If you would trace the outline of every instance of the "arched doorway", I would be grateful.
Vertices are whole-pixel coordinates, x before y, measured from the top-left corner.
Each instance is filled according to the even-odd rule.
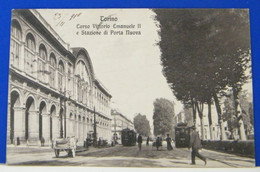
[[[39,111],[39,138],[41,141],[43,134],[42,125],[43,121],[42,118],[42,114],[45,113],[46,115],[46,104],[43,100],[40,104]]]
[[[14,118],[15,114],[14,109],[15,107],[19,107],[20,105],[20,96],[18,92],[17,91],[13,91],[12,93],[11,91],[11,99],[10,114],[10,140],[11,144],[14,144],[14,128],[15,122]]]
[[[56,108],[53,104],[51,107],[50,114],[50,140],[54,139],[53,138],[53,118],[56,114]]]
[[[30,128],[29,123],[29,115],[30,111],[35,110],[34,99],[31,97],[29,97],[26,102],[25,118],[25,139],[28,140],[29,136],[29,126]]]

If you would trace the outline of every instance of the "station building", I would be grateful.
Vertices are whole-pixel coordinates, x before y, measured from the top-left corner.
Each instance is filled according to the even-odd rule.
[[[110,141],[112,137],[111,126],[112,124],[110,104],[111,94],[95,76],[93,66],[89,55],[86,49],[81,47],[71,48],[52,28],[40,14],[37,10],[12,10],[11,31],[9,81],[8,114],[8,118],[7,143],[17,145],[39,145],[44,139],[45,145],[51,144],[52,140],[56,138],[76,137],[78,140],[78,144],[83,144],[89,132],[93,132],[94,120],[94,115],[96,119],[97,138],[101,137]]]

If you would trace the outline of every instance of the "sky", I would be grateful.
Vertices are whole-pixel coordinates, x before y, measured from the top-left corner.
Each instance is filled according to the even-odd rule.
[[[117,110],[132,120],[137,113],[146,115],[152,127],[153,103],[156,98],[165,98],[174,102],[175,114],[179,113],[183,108],[181,102],[177,101],[167,83],[165,78],[162,73],[162,67],[160,64],[160,57],[161,53],[159,47],[156,45],[160,39],[158,33],[159,28],[157,27],[158,23],[152,18],[156,15],[149,9],[40,9],[39,12],[64,41],[70,44],[70,47],[84,47],[89,53],[94,69],[95,76],[102,82],[112,95],[111,103],[111,107]],[[252,82],[250,79],[249,83],[244,85],[243,89],[252,94]],[[82,34],[82,30],[90,32],[92,31],[101,33],[101,35],[90,35]],[[113,24],[120,25],[126,25],[135,28],[113,28]],[[137,35],[126,35],[126,30],[136,31]],[[98,29],[94,28],[92,24],[96,24],[105,27]],[[108,35],[103,33],[108,30]],[[111,28],[106,28],[108,24]],[[123,35],[118,32],[122,31]]]
[[[132,120],[137,113],[146,115],[152,126],[153,107],[153,103],[156,98],[165,98],[175,103],[175,114],[182,110],[182,104],[176,100],[162,73],[162,67],[160,64],[160,52],[159,48],[156,44],[159,40],[157,23],[153,19],[154,13],[148,9],[93,9],[57,9],[40,9],[39,12],[64,41],[70,44],[70,47],[84,47],[88,52],[92,61],[95,75],[110,92],[112,96],[111,103],[111,107],[116,109]],[[104,35],[86,35],[82,34],[82,30],[87,31],[99,31]],[[124,28],[113,28],[113,24],[120,25],[130,25],[135,27],[130,29]],[[93,24],[99,24],[104,25],[110,25],[109,29],[100,28],[100,29],[93,28]],[[137,31],[141,35],[126,35],[126,30]],[[115,31],[122,31],[124,35],[119,35]],[[103,34],[105,30],[109,31],[107,35]],[[81,27],[85,27],[85,29],[78,29]]]

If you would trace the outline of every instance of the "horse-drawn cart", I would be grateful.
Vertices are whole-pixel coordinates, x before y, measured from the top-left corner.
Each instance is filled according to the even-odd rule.
[[[76,139],[72,137],[73,138],[59,138],[55,140],[54,139],[53,147],[55,154],[56,158],[57,156],[58,158],[61,151],[66,151],[70,157],[75,157],[76,153]]]

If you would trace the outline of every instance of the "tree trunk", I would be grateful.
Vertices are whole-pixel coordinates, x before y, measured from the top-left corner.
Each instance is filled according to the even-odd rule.
[[[216,93],[214,93],[213,96],[216,108],[216,109],[218,116],[218,121],[220,129],[220,140],[226,140],[225,131],[224,133],[223,125],[222,114],[218,98]]]
[[[238,96],[239,92],[237,87],[235,86],[232,87],[233,92],[234,106],[235,116],[237,120],[237,123],[239,135],[240,140],[247,140],[246,136],[245,131],[242,115],[242,110],[239,103],[239,99]]]
[[[196,106],[192,98],[191,100],[193,113],[193,124],[196,128]]]
[[[209,128],[210,136],[210,140],[213,140],[214,139],[213,136],[212,119],[211,108],[211,99],[209,99],[207,103],[208,105],[208,116]]]
[[[200,104],[199,106],[198,102],[196,102],[196,105],[198,112],[200,120],[201,128],[200,127],[201,131],[201,139],[204,140],[204,127],[203,112],[204,106],[203,105],[205,104],[201,103]]]

